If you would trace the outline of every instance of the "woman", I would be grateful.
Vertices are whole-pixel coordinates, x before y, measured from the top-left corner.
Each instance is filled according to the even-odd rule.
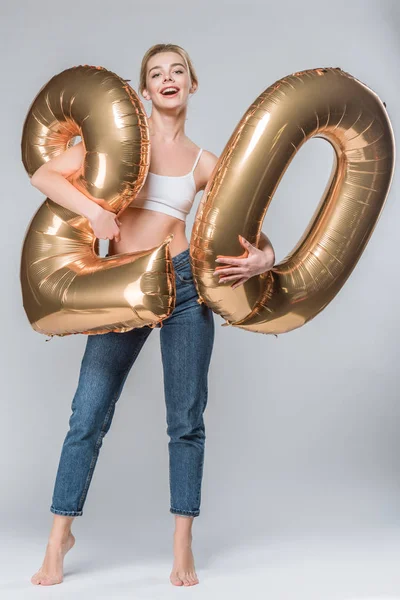
[[[40,167],[31,178],[32,184],[53,200],[88,219],[96,237],[110,240],[109,254],[131,252],[158,246],[170,233],[174,234],[170,247],[176,278],[176,305],[170,316],[161,323],[160,339],[164,374],[164,388],[167,413],[171,504],[170,509],[175,519],[174,544],[174,561],[170,577],[171,584],[189,586],[198,583],[191,546],[193,518],[199,515],[205,434],[203,416],[207,401],[207,378],[214,338],[213,312],[207,305],[199,302],[189,261],[189,244],[185,234],[185,220],[197,192],[204,190],[218,159],[213,153],[198,148],[185,134],[184,129],[189,95],[196,93],[198,82],[192,62],[184,49],[174,44],[158,44],[148,50],[142,60],[139,91],[145,99],[152,102],[152,113],[148,119],[151,145],[151,162],[149,174],[139,194],[118,218],[104,202],[86,197],[65,178],[80,168],[84,154],[83,144],[79,143]],[[50,509],[54,516],[44,560],[41,568],[31,579],[33,584],[50,585],[63,581],[63,558],[76,541],[71,531],[72,520],[81,514],[103,438],[110,427],[115,406],[132,365],[153,328],[148,326],[125,332],[88,336],[77,389],[73,400],[68,432],[63,445]],[[217,269],[221,281],[235,280],[234,286],[270,268],[274,262],[274,253],[268,238],[262,236],[260,250],[242,239],[248,257],[226,258],[229,267]]]

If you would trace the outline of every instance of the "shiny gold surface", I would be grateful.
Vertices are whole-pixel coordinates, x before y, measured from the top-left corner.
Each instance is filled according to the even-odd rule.
[[[146,325],[153,326],[170,315],[175,305],[175,277],[169,246],[173,235],[168,236],[162,244],[149,250],[102,258],[97,255],[99,245],[87,220],[47,198],[37,211],[27,229],[22,250],[20,273],[24,309],[33,328],[38,332],[49,335],[68,335],[74,333],[98,334],[111,331],[122,332]],[[23,128],[21,147],[23,164],[30,177],[38,167],[65,150],[76,136],[81,136],[86,153],[82,167],[70,180],[81,192],[102,204],[106,203],[116,213],[121,213],[137,195],[144,183],[150,165],[150,145],[147,118],[142,103],[132,88],[117,75],[101,67],[82,65],[64,71],[51,79],[39,92],[30,106]]]
[[[393,131],[384,105],[375,92],[340,68],[320,68],[292,74],[271,85],[251,105],[235,129],[223,151],[205,190],[197,212],[190,243],[191,262],[200,299],[226,320],[225,324],[256,332],[274,334],[287,332],[303,325],[324,309],[342,287],[357,263],[373,231],[384,205],[393,177],[395,153]],[[292,159],[303,144],[313,137],[325,138],[333,147],[336,159],[325,191],[306,230],[294,249],[264,277],[256,275],[234,290],[229,285],[220,284],[213,274],[217,255],[239,256],[244,251],[238,240],[239,234],[257,246],[264,217],[277,187]]]

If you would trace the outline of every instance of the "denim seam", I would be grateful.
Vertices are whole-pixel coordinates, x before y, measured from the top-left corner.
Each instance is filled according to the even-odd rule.
[[[82,510],[82,509],[86,496],[91,480],[97,459],[97,453],[100,447],[103,438],[105,434],[104,428],[107,424],[112,409],[115,404],[118,392],[116,392],[104,419],[102,427],[96,443],[88,473],[84,488],[78,506],[81,507],[77,510]]]
[[[96,462],[98,453],[100,446],[101,442],[105,435],[105,428],[108,422],[110,414],[114,407],[125,382],[130,369],[133,363],[139,352],[140,348],[138,346],[134,355],[133,355],[130,367],[128,367],[123,378],[120,388],[116,392],[105,417],[101,429],[100,433],[96,442],[89,470],[84,489],[81,496],[78,507],[78,511],[82,511],[83,505],[85,501],[87,493],[91,480]]]
[[[200,485],[198,486],[197,495],[197,502],[198,506],[200,506],[201,498],[201,483],[203,476],[204,464],[204,460],[205,448],[203,447],[202,455],[202,459],[201,463],[199,467],[200,479]]]
[[[177,276],[181,283],[188,284],[192,284],[194,283],[194,279],[192,275],[190,278],[191,279],[186,279],[182,278],[182,276],[178,273],[176,273]]]
[[[187,248],[187,250],[183,251],[182,253],[186,254],[179,259],[177,260],[173,260],[178,257],[172,257],[172,263],[175,269],[176,268],[177,268],[188,263],[190,264],[190,255]]]
[[[185,259],[178,262],[173,265],[175,270],[183,266],[190,266],[190,262],[189,258],[185,258]]]
[[[201,513],[200,512],[199,510],[191,511],[182,510],[171,507],[170,510],[171,513],[175,514],[179,514],[193,516],[197,516]]]
[[[172,256],[172,260],[173,262],[180,261],[187,258],[189,255],[190,257],[190,246],[187,247],[187,248],[179,253],[173,257]]]
[[[53,514],[56,514],[66,516],[80,516],[84,513],[83,512],[82,510],[78,511],[64,511],[56,509],[52,506],[51,505],[50,510]]]
[[[188,258],[185,259],[185,260],[175,266],[175,274],[178,279],[181,283],[188,284],[193,284],[194,282],[194,278],[190,262]],[[190,274],[189,279],[185,279],[184,277],[179,271],[178,267],[182,267],[183,265],[183,270],[188,269]]]

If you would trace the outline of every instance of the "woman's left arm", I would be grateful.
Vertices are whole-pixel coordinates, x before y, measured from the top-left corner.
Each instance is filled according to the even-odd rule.
[[[245,250],[244,255],[233,257],[218,255],[216,263],[226,263],[230,266],[217,266],[214,275],[219,275],[219,283],[236,280],[232,287],[235,288],[254,276],[265,273],[271,269],[275,262],[275,253],[272,245],[268,237],[261,231],[258,248],[254,246],[239,234],[239,241]]]

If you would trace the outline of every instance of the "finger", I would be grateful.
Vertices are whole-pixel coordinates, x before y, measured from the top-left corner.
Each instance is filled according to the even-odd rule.
[[[227,281],[233,281],[237,280],[242,278],[241,277],[236,275],[232,275],[229,277],[221,277],[218,281],[218,283],[224,283]]]
[[[217,264],[215,267],[215,271],[219,271],[225,268],[239,268],[239,267],[244,265],[243,259],[239,261],[237,261],[237,264],[233,264],[226,262],[226,264]],[[234,261],[237,259],[231,259]]]
[[[246,273],[242,270],[228,270],[230,271],[221,275],[217,274],[217,278],[219,276],[219,279],[234,278],[241,278],[246,276]]]
[[[239,238],[243,246],[249,250],[249,251],[257,249],[251,243],[242,236],[239,235]]]
[[[246,282],[249,279],[247,278],[243,278],[233,284],[231,285],[232,289],[234,289],[239,286]]]
[[[239,267],[221,267],[223,268],[218,268],[214,271],[214,275],[218,276],[219,275],[223,274],[224,275],[233,274],[237,274],[241,275],[244,273],[240,272],[243,270]]]
[[[222,258],[217,258],[215,262],[220,263],[224,263],[239,266],[242,264],[243,264],[243,260],[245,260],[245,258],[240,259],[236,258],[224,257],[220,257]]]

